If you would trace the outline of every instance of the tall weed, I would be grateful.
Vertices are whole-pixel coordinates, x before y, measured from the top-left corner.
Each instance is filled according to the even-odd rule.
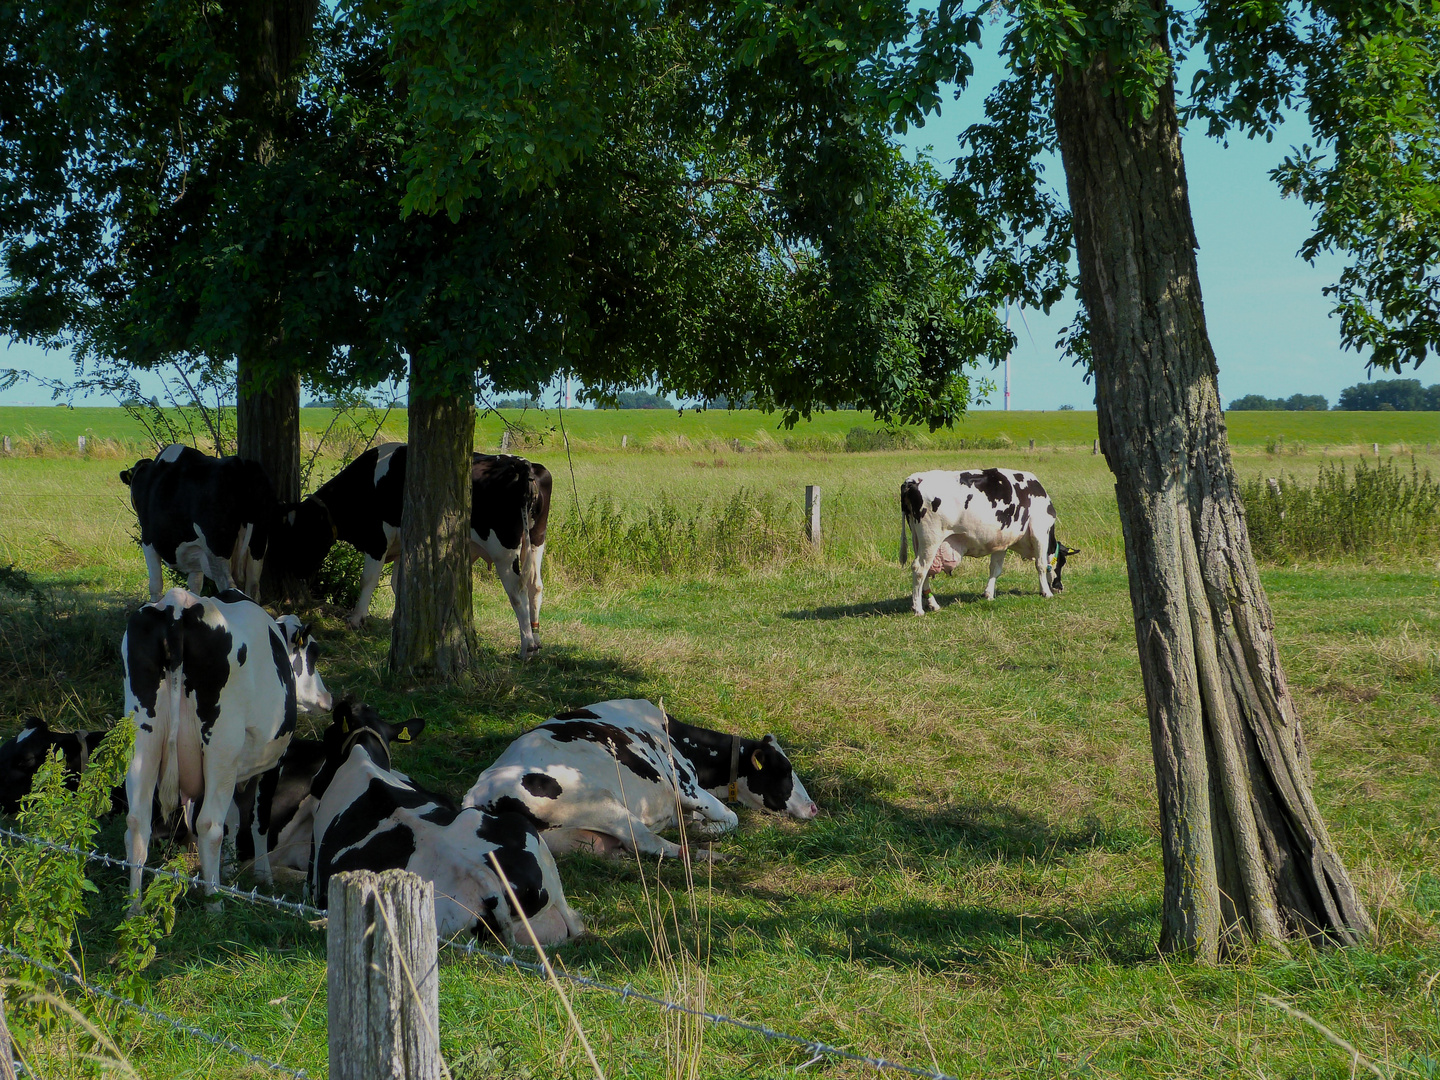
[[[1422,555],[1440,551],[1440,486],[1426,469],[1422,474],[1413,457],[1408,472],[1391,459],[1372,466],[1361,458],[1349,474],[1343,464],[1322,464],[1313,486],[1291,477],[1255,478],[1242,488],[1252,548],[1259,558],[1285,562],[1301,556],[1367,555],[1377,553]]]
[[[552,555],[569,578],[600,583],[621,573],[737,572],[761,564],[787,563],[804,555],[800,512],[793,501],[743,488],[726,500],[683,509],[667,492],[635,518],[627,515],[610,496],[593,498],[582,513],[556,530]]]

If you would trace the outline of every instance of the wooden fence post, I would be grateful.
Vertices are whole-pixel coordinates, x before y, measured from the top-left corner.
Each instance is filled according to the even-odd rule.
[[[628,434],[624,434],[622,437],[622,449],[627,448],[628,446]]]
[[[1035,441],[1032,437],[1029,441],[1029,449],[1034,451],[1035,445]]]
[[[3,437],[3,446],[5,454],[9,455],[12,451],[11,437],[7,435]]]
[[[330,1080],[440,1080],[442,1067],[439,1047],[437,944],[433,884],[405,871],[391,870],[378,874],[367,871],[337,873],[329,883],[327,961],[329,1072]]]
[[[86,451],[87,439],[84,435],[77,436],[77,446],[79,453],[83,455]]]
[[[1092,451],[1092,455],[1098,455],[1100,451],[1098,438],[1093,440]]]
[[[507,453],[509,449],[510,437],[510,433],[507,427],[502,433],[500,444],[500,449],[502,453]]]
[[[1372,450],[1375,456],[1379,457],[1379,447],[1378,443],[1372,443]]]
[[[811,544],[818,548],[821,543],[821,490],[819,486],[813,485],[807,485],[805,489],[805,501],[809,540]]]

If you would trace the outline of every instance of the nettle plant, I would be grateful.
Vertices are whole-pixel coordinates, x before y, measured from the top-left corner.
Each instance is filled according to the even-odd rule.
[[[87,875],[86,857],[17,841],[0,849],[0,943],[42,963],[80,973],[78,929],[100,889]],[[112,789],[123,780],[133,748],[134,725],[127,717],[106,735],[90,758],[73,791],[68,784],[63,757],[53,752],[36,772],[31,793],[22,800],[16,826],[18,832],[82,851],[93,850],[101,816],[110,810]],[[145,893],[141,912],[123,919],[114,933],[115,950],[108,962],[119,978],[114,991],[138,1000],[147,987],[140,974],[156,957],[156,942],[174,928],[175,902],[184,885],[172,878],[157,876]],[[49,974],[22,966],[18,981],[42,987],[53,981]],[[39,999],[33,1016],[20,1018],[48,1026],[58,1016]],[[183,872],[184,864],[177,860],[166,868]]]

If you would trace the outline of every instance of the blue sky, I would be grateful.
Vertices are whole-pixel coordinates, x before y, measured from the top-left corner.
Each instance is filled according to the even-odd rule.
[[[1308,124],[1297,117],[1270,143],[1240,139],[1226,147],[1197,131],[1183,141],[1193,212],[1200,248],[1198,256],[1209,329],[1220,367],[1220,392],[1224,403],[1251,392],[1273,397],[1296,393],[1323,394],[1333,406],[1342,388],[1367,378],[1362,356],[1340,349],[1338,328],[1321,289],[1335,280],[1343,264],[1335,257],[1321,257],[1313,267],[1295,255],[1311,228],[1311,214],[1297,199],[1283,199],[1267,174],[1293,146],[1309,138]],[[1066,305],[1047,316],[1037,310],[1011,314],[1018,343],[1011,357],[1011,406],[1015,409],[1055,409],[1068,403],[1078,409],[1093,408],[1093,388],[1053,348],[1059,329],[1069,322],[1074,306]],[[991,26],[970,87],[958,101],[947,101],[940,115],[902,140],[912,151],[928,147],[947,172],[961,131],[982,116],[983,96],[1003,73],[995,45],[999,28]],[[72,369],[68,357],[0,340],[0,368],[21,367],[52,377],[68,377]],[[0,394],[0,403],[47,403],[46,392],[23,384]],[[1063,177],[1057,160],[1048,172],[1063,196]],[[1001,406],[999,370],[991,374],[998,388],[989,407]]]

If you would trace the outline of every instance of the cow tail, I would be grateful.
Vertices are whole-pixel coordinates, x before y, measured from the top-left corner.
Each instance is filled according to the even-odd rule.
[[[908,564],[909,560],[908,554],[909,528],[907,518],[902,508],[901,519],[901,530],[899,556],[900,565],[903,567]]]
[[[158,788],[158,795],[164,820],[170,818],[179,802],[179,769],[178,736],[183,715],[184,700],[182,644],[183,640],[182,625],[180,619],[172,619],[165,636],[167,673],[166,680],[170,706],[165,745],[163,750]]]
[[[527,486],[522,513],[521,562],[528,575],[533,554],[533,547],[531,536],[534,521],[540,505],[541,495],[539,480],[532,469],[527,469]]]

